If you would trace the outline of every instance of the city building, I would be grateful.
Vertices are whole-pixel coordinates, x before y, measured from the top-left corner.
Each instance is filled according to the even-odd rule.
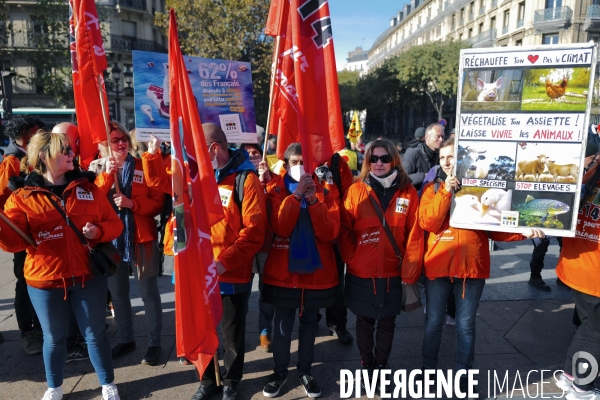
[[[475,48],[486,47],[518,46],[564,44],[592,41],[598,42],[600,38],[600,0],[412,0],[391,17],[389,26],[375,41],[368,53],[368,69],[371,71],[381,66],[385,60],[398,55],[412,46],[449,39],[467,41]],[[445,103],[442,117],[448,121],[448,130],[455,126],[456,110],[456,96]],[[421,123],[423,116],[405,115],[403,119],[404,130],[410,132]],[[438,117],[432,106],[427,112],[425,123],[434,122]]]
[[[111,118],[119,121],[132,130],[135,124],[134,118],[132,50],[139,50],[159,52],[167,52],[167,38],[154,24],[155,11],[165,11],[165,0],[98,0],[96,2],[109,66],[105,77]],[[44,93],[43,88],[34,86],[29,78],[33,77],[41,71],[27,59],[27,51],[40,51],[35,41],[45,35],[57,35],[45,22],[36,20],[35,15],[39,13],[39,2],[34,0],[7,0],[9,24],[9,31],[5,41],[0,48],[0,66],[2,70],[15,72],[18,76],[13,82],[13,108],[29,107],[55,108],[60,106],[55,99]],[[65,47],[69,44],[64,25],[59,34],[59,41],[64,39]],[[67,2],[60,15],[68,16]],[[65,60],[64,67],[69,67],[70,60]]]
[[[361,48],[363,47],[356,47],[356,49],[348,53],[347,62],[342,69],[346,71],[359,71],[361,75],[368,73],[368,51]]]

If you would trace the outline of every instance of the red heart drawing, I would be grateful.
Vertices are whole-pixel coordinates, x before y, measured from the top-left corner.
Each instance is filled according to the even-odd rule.
[[[539,56],[540,55],[534,55],[536,56],[530,55],[527,57],[529,61],[533,64],[534,63],[538,60]]]

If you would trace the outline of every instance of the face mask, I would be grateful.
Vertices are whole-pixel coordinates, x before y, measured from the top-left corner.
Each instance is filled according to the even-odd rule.
[[[215,159],[213,160],[211,160],[211,162],[213,170],[216,170],[218,167],[218,161],[216,160],[216,156],[215,154]]]
[[[249,159],[258,171],[258,169],[259,165],[262,160],[262,158],[259,154],[258,156],[253,156],[249,157]]]
[[[300,181],[301,176],[305,174],[304,166],[302,165],[294,165],[296,166],[292,166],[288,172],[288,175],[296,181]]]

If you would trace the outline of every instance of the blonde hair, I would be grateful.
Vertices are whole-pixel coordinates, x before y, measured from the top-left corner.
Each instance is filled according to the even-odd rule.
[[[368,175],[370,171],[371,163],[370,159],[374,149],[377,148],[381,148],[385,149],[388,154],[392,157],[391,165],[391,169],[397,168],[401,174],[406,174],[403,167],[399,153],[395,145],[390,140],[386,139],[378,139],[369,144],[367,151],[365,153],[364,160],[362,166],[361,172],[357,180],[357,181],[361,181],[365,179]]]
[[[65,134],[50,132],[43,130],[39,130],[30,140],[27,150],[27,156],[23,158],[30,169],[43,175],[47,170],[47,163],[54,159],[60,154],[61,154],[65,146],[69,145],[69,139]]]

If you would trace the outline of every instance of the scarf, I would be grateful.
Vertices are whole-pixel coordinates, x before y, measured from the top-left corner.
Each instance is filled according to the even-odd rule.
[[[369,173],[371,178],[372,178],[378,181],[384,189],[391,187],[395,180],[397,176],[397,170],[393,169],[387,176],[383,177],[378,177],[371,172]]]
[[[135,234],[135,226],[132,209],[122,207],[120,211],[118,207],[114,206],[116,212],[124,224],[124,228],[120,236],[113,241],[113,245],[118,249],[119,253],[122,257],[122,261],[134,263],[135,253],[134,254]],[[128,154],[123,167],[121,175],[117,173],[120,192],[125,196],[130,199],[132,194],[132,186],[135,167],[135,161],[132,155]]]
[[[302,197],[300,212],[298,219],[289,240],[289,252],[288,273],[309,274],[323,268],[320,255],[316,243],[313,228],[306,202]],[[295,193],[298,183],[286,174],[284,178],[285,186],[289,193]]]
[[[424,143],[423,145],[423,149],[429,163],[429,166],[432,167],[439,164],[439,150],[435,150],[431,149]]]

